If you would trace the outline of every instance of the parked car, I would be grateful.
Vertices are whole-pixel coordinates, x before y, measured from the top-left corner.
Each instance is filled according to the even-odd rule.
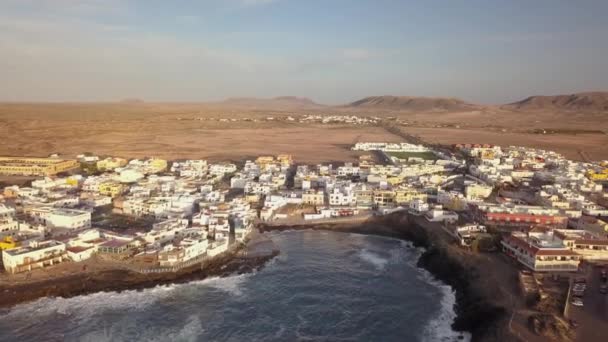
[[[573,287],[573,291],[584,291],[586,290],[586,286],[582,286],[576,285]]]
[[[608,292],[608,285],[606,284],[602,284],[601,286],[600,284],[599,292],[602,294],[607,294]]]
[[[571,303],[572,303],[572,305],[581,307],[585,305],[584,304],[582,300],[578,298],[574,298],[576,299],[573,299]]]
[[[577,284],[584,284],[586,283],[586,279],[582,277],[577,277],[579,278],[575,278],[574,283]]]

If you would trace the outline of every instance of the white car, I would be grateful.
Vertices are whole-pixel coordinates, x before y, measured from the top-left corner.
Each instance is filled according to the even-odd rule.
[[[572,304],[572,305],[581,307],[584,306],[583,301],[579,299],[575,299],[571,302]]]

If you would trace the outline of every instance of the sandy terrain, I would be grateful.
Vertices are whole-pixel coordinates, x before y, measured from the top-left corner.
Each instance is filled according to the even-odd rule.
[[[400,141],[401,139],[380,127],[301,124],[284,120],[289,116],[297,117],[307,114],[337,114],[384,117],[391,124],[396,124],[391,117],[407,122],[406,131],[432,142],[451,144],[464,142],[509,145],[514,144],[556,150],[573,159],[608,159],[608,121],[605,114],[560,113],[536,111],[532,113],[516,112],[489,107],[481,111],[416,113],[399,111],[356,110],[331,107],[324,109],[247,109],[215,104],[159,104],[141,103],[69,104],[56,103],[52,104],[0,104],[0,155],[18,155],[43,156],[52,153],[59,153],[71,156],[84,152],[130,157],[155,156],[168,159],[199,158],[238,160],[262,154],[290,153],[299,161],[311,163],[353,159],[356,155],[348,149],[356,141]],[[559,130],[559,134],[542,135],[528,133],[538,128]],[[274,117],[276,121],[265,121],[267,117]]]
[[[194,158],[208,158],[212,160],[240,160],[264,154],[292,154],[298,162],[308,162],[312,163],[356,159],[358,154],[349,150],[352,144],[358,141],[400,141],[401,139],[378,127],[347,127],[333,126],[265,124],[245,123],[225,124],[221,126],[195,121],[182,121],[159,118],[154,119],[120,120],[108,122],[91,122],[83,120],[56,121],[50,120],[21,121],[0,132],[5,140],[0,146],[0,155],[46,155],[52,153],[59,153],[70,156],[85,152],[91,152],[102,155],[113,155],[131,158],[149,156],[171,159]]]
[[[416,135],[429,142],[445,144],[464,143],[487,143],[499,145],[517,145],[554,150],[559,152],[572,159],[580,160],[585,158],[595,160],[608,159],[608,134],[549,134],[545,135],[508,132],[504,133],[494,130],[472,129],[438,128],[428,128],[412,127],[403,130],[409,133]]]

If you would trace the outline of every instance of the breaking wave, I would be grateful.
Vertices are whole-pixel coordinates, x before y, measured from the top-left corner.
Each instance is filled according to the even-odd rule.
[[[363,260],[372,265],[379,271],[383,271],[388,263],[389,263],[389,259],[385,258],[384,258],[378,254],[377,254],[366,249],[364,249],[359,252],[359,257]]]
[[[48,316],[54,315],[65,316],[76,315],[83,318],[91,317],[101,311],[118,311],[126,309],[133,311],[140,311],[160,301],[171,298],[177,294],[203,287],[224,291],[232,295],[239,296],[243,294],[241,289],[242,285],[251,274],[243,274],[225,277],[215,277],[183,284],[160,285],[153,288],[141,290],[130,290],[118,292],[101,292],[68,298],[56,297],[45,297],[30,303],[17,305],[9,310],[7,314],[0,317],[0,322],[15,317],[24,317],[29,315]]]

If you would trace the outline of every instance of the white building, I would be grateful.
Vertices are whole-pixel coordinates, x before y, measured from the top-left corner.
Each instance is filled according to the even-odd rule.
[[[33,208],[29,209],[30,216],[38,223],[42,224],[52,229],[54,228],[77,229],[87,228],[91,226],[91,213],[87,211],[71,209],[62,209],[56,208],[43,207],[39,208]]]
[[[205,238],[186,238],[176,243],[165,246],[159,254],[159,260],[160,266],[166,267],[167,266],[172,266],[189,261],[206,254],[208,247],[208,240]]]
[[[415,199],[410,202],[409,206],[409,210],[412,214],[417,215],[424,215],[430,208],[428,203],[427,202],[420,199]]]
[[[440,207],[435,207],[426,212],[425,217],[428,221],[433,222],[455,223],[458,219],[458,214],[450,211],[447,211]]]
[[[352,206],[356,205],[356,197],[353,191],[349,191],[345,189],[334,189],[329,195],[329,206]]]
[[[210,165],[209,169],[209,173],[213,175],[217,175],[222,176],[226,174],[233,173],[237,171],[237,169],[236,165],[228,163],[224,163],[220,164],[214,164]]]
[[[66,247],[63,243],[53,240],[49,240],[41,242],[32,241],[29,246],[20,247],[2,251],[2,257],[5,270],[11,274],[30,271],[34,269],[43,268],[57,264],[67,260]]]
[[[19,222],[14,218],[15,213],[15,209],[10,207],[5,206],[4,204],[0,204],[0,238],[9,235],[14,235],[18,232],[19,228]]]

